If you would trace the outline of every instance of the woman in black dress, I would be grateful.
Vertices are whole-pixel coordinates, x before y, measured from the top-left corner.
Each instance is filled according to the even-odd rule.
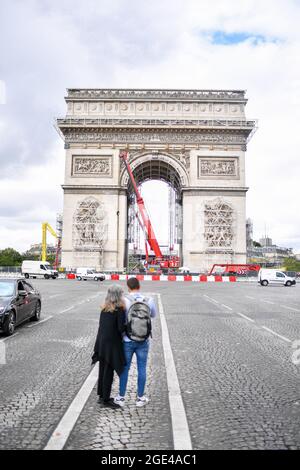
[[[105,301],[101,311],[99,326],[98,332],[94,348],[94,353],[91,360],[93,364],[99,361],[99,368],[98,391],[99,398],[98,402],[105,406],[113,408],[122,408],[116,404],[110,396],[113,381],[114,371],[120,376],[123,370],[125,363],[124,351],[123,350],[122,336],[125,330],[125,306],[123,298],[123,291],[120,286],[114,285],[109,287]]]

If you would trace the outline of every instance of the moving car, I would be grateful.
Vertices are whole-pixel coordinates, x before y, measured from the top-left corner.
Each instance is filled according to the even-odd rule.
[[[14,332],[16,327],[27,320],[38,321],[40,320],[41,312],[41,298],[40,294],[29,282],[22,279],[0,279],[0,331],[3,331],[6,336],[11,336]]]
[[[47,279],[51,279],[49,278],[56,279],[58,276],[58,271],[51,268],[50,264],[47,262],[28,260],[24,260],[22,263],[22,267],[21,269],[22,273],[25,277],[27,279],[31,277],[36,278],[41,277]]]
[[[87,280],[92,279],[96,281],[104,281],[105,279],[105,274],[96,271],[90,268],[77,268],[76,271],[76,279],[81,281],[82,280]]]
[[[288,276],[283,272],[275,269],[260,269],[259,273],[258,274],[258,281],[262,286],[266,286],[269,284],[276,284],[288,286],[291,286],[296,284],[296,282],[295,278]]]

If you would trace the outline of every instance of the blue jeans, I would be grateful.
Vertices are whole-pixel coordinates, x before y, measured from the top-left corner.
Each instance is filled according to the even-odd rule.
[[[124,352],[125,356],[126,364],[122,373],[120,377],[120,381],[119,392],[120,396],[125,396],[126,392],[129,371],[131,364],[132,358],[134,353],[136,354],[138,375],[137,386],[138,397],[142,397],[144,395],[144,391],[146,382],[146,374],[147,360],[149,348],[149,340],[141,342],[132,341],[128,342],[123,342]]]

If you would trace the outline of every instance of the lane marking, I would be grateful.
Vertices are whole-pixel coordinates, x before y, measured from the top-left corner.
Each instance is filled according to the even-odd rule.
[[[224,304],[220,304],[225,308],[226,308],[231,311],[234,310],[232,308]]]
[[[208,299],[217,304],[218,304],[221,303],[216,300],[210,297],[205,294],[202,296],[205,297],[207,299]]]
[[[75,308],[75,306],[72,306],[59,312],[57,313],[60,314],[61,314],[69,311]]]
[[[255,300],[255,297],[249,296],[246,295],[245,297],[250,299]]]
[[[268,300],[261,300],[261,302],[262,302],[274,305],[276,303]]]
[[[100,296],[104,294],[102,293],[97,293],[97,294],[89,298],[84,299],[73,305],[57,313],[60,314],[65,313],[77,307],[78,306],[82,305],[87,302],[91,302],[90,301],[95,299]]]
[[[33,324],[27,326],[27,328],[32,328],[41,324],[51,319],[52,318],[54,317],[52,316],[50,316]]]
[[[6,337],[0,340],[0,342],[4,342],[10,339],[12,339],[20,334],[21,333],[17,332],[15,333],[11,336]]]
[[[255,321],[247,316],[241,313],[237,312],[234,312],[238,315],[239,315],[249,321],[255,323]]]
[[[214,305],[218,305],[214,302],[213,301],[213,300],[208,298],[204,300],[206,300],[206,301]]]
[[[80,415],[96,383],[98,379],[98,365],[96,364],[92,370],[79,391],[61,420],[53,433],[50,438],[44,450],[62,450],[64,447]]]
[[[299,312],[300,312],[300,310],[295,308],[282,305],[280,305],[280,307],[294,311]]]
[[[192,445],[188,423],[182,398],[177,374],[172,351],[166,318],[164,314],[163,306],[161,298],[161,294],[157,294],[162,332],[162,340],[164,355],[168,388],[169,401],[171,416],[174,448],[174,450],[192,450]]]
[[[287,342],[291,343],[293,342],[289,339],[277,333],[271,329],[267,327],[263,326],[262,327],[262,328],[275,335]]]

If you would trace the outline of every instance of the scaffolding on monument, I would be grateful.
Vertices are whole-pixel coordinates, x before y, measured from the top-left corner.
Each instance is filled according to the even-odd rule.
[[[107,224],[105,223],[106,213],[103,208],[103,204],[96,200],[95,198],[89,197],[80,203],[75,211],[73,223],[73,246],[78,255],[83,252],[88,252],[98,254],[98,259],[95,259],[95,265],[103,266],[104,245],[107,239]]]
[[[206,265],[209,266],[215,263],[216,256],[223,255],[223,263],[232,263],[234,259],[235,253],[233,249],[234,229],[233,230],[234,214],[232,207],[228,203],[223,201],[220,197],[205,204],[204,213],[204,240],[206,241],[207,247],[205,251],[206,255]]]

